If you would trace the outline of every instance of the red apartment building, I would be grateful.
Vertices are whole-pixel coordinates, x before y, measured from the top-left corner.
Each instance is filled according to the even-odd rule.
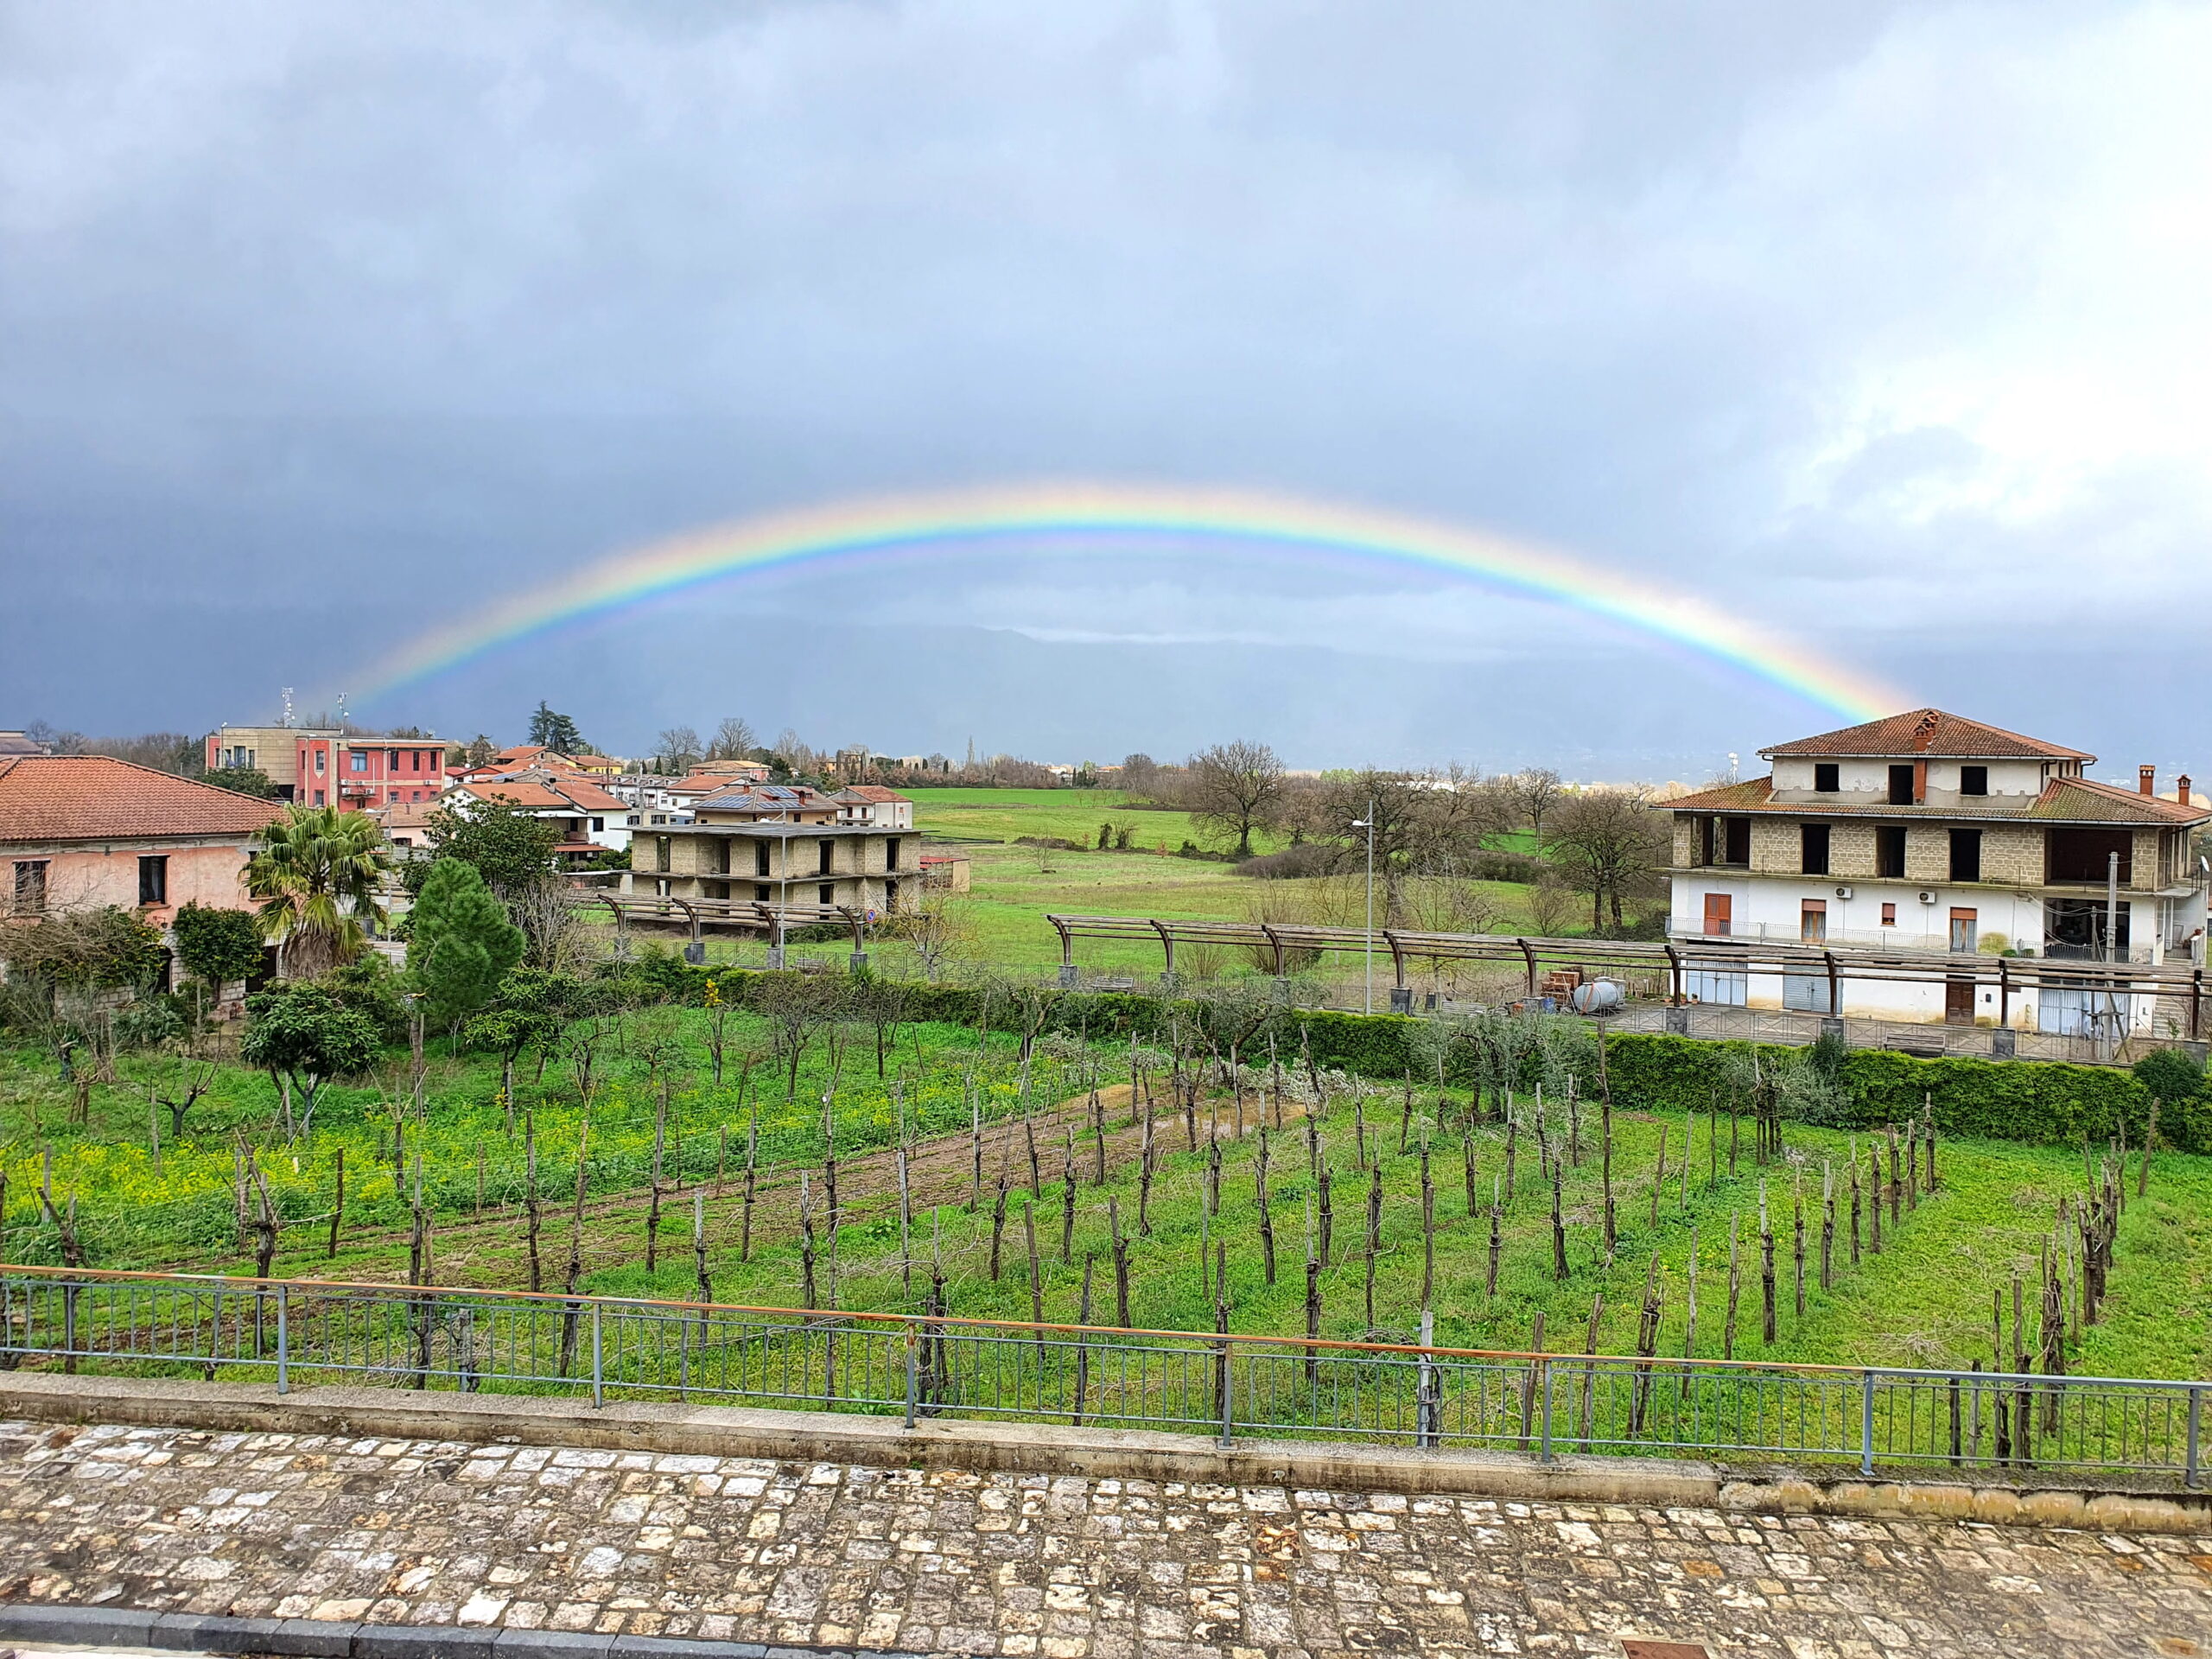
[[[206,762],[210,769],[249,766],[263,772],[276,785],[280,798],[310,806],[333,804],[349,810],[434,801],[445,787],[445,744],[435,740],[382,738],[305,728],[226,727],[209,735],[206,743]]]

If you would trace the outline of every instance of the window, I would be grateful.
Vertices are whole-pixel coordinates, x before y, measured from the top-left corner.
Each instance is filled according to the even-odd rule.
[[[398,749],[387,750],[386,763],[387,773],[397,772],[400,766],[400,756]]]
[[[1803,874],[1825,875],[1829,873],[1830,826],[1825,823],[1801,823],[1801,868]]]
[[[1718,820],[1709,816],[1698,819],[1698,851],[1696,861],[1700,865],[1711,867],[1716,861],[1716,831]]]
[[[1814,789],[1816,793],[1840,793],[1840,766],[1836,763],[1815,763],[1814,769]]]
[[[885,907],[887,911],[895,911],[898,906],[899,883],[896,879],[887,880],[885,884]]]
[[[1906,849],[1906,828],[1902,825],[1879,825],[1875,829],[1877,877],[1902,880],[1905,876]]]
[[[819,844],[818,874],[826,874],[833,872],[835,842],[825,836]]]
[[[757,901],[768,901],[772,897],[770,887],[765,883],[758,883],[754,888],[754,897]]]
[[[326,791],[318,789],[314,791],[313,804],[318,806],[326,805]]]
[[[2133,833],[2126,830],[2107,830],[2083,828],[2051,829],[2047,839],[2047,880],[2053,884],[2079,883],[2105,885],[2110,873],[2112,855],[2118,855],[2117,882],[2123,887],[2132,882]]]
[[[1949,830],[1949,880],[1967,883],[1981,880],[1981,831],[1977,829],[1955,829]]]
[[[1721,893],[1707,893],[1703,895],[1703,912],[1702,931],[1708,936],[1726,936],[1732,931],[1732,895]]]
[[[1960,794],[1963,797],[1986,797],[1989,794],[1987,766],[1967,765],[1961,766]]]
[[[1916,801],[1916,766],[1909,764],[1891,764],[1888,768],[1888,803],[1893,804],[1913,804]]]
[[[1881,906],[1881,926],[1895,926],[1897,919],[1897,905],[1893,902],[1884,902]]]
[[[48,860],[16,861],[14,868],[14,906],[16,912],[29,913],[43,912],[47,904]]]
[[[1731,817],[1723,820],[1725,842],[1722,861],[1729,864],[1749,865],[1751,855],[1751,821],[1747,817]]]
[[[324,773],[326,770],[327,751],[318,747],[314,753],[314,770],[319,775]]]
[[[632,813],[627,816],[626,822],[627,826],[634,827],[639,825],[641,818],[640,815]]]
[[[672,838],[664,836],[654,837],[655,848],[655,868],[658,871],[667,872],[672,869]]]
[[[166,904],[168,857],[164,855],[141,855],[138,859],[138,902],[141,906]]]
[[[605,828],[605,820],[603,817],[594,817],[590,819],[590,830],[594,833],[603,832]]]
[[[1948,950],[1955,954],[1970,954],[1975,950],[1977,911],[1972,909],[1953,908],[1949,913]]]
[[[1826,901],[1822,899],[1804,899],[1801,906],[1801,941],[1807,943],[1824,943],[1826,937]]]
[[[824,907],[830,907],[835,905],[835,883],[822,883],[818,888],[818,903]]]
[[[886,837],[886,870],[895,871],[899,868],[899,840],[895,836]]]
[[[771,849],[768,842],[764,840],[754,842],[754,874],[766,877],[771,874]],[[763,888],[762,896],[766,897],[766,890]]]
[[[669,897],[672,889],[672,882],[666,879],[660,879],[656,881],[656,896]]]
[[[348,771],[354,773],[365,773],[368,769],[368,756],[366,751],[356,749],[347,751]]]

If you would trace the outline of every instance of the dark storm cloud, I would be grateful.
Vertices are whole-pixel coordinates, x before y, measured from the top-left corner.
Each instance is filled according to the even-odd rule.
[[[278,683],[343,687],[405,630],[632,543],[766,507],[880,490],[1070,474],[1259,485],[1433,514],[1560,544],[1770,620],[1931,695],[1948,682],[1996,719],[2014,665],[2095,629],[2158,630],[2137,595],[2199,591],[2206,506],[2203,416],[2206,124],[2186,71],[2209,46],[2202,15],[2126,6],[1243,4],[187,5],[0,5],[0,522],[17,586],[0,619],[0,721],[200,725],[265,713]],[[1193,556],[1131,580],[1004,558],[702,597],[683,614],[602,626],[480,664],[381,713],[496,728],[555,683],[610,743],[736,695],[816,734],[912,750],[964,741],[970,708],[1001,711],[985,745],[1110,753],[1173,728],[1257,730],[1306,760],[1576,747],[1616,769],[1772,740],[1824,717],[1564,619],[1384,572],[1350,586],[1278,584]],[[896,711],[808,688],[839,626],[899,639]],[[743,642],[812,626],[783,678],[732,692]],[[1332,695],[1271,695],[1284,677],[1201,663],[1322,662]],[[2140,709],[2082,709],[2056,736],[2133,732]],[[1116,683],[1104,704],[1035,695],[1053,684]],[[2080,550],[2131,579],[2083,592]],[[979,654],[973,625],[1030,642]],[[1541,665],[1592,712],[1568,718]]]

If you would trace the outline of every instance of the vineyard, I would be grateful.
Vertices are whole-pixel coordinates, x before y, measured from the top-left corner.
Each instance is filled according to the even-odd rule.
[[[1159,1030],[1045,1030],[1017,1012],[968,1025],[887,1015],[817,989],[804,1005],[633,1007],[585,1015],[520,1052],[395,1050],[372,1077],[326,1086],[309,1128],[287,1120],[283,1084],[231,1061],[127,1052],[66,1083],[50,1055],[20,1047],[0,1055],[0,1088],[14,1135],[0,1177],[10,1261],[628,1294],[777,1307],[898,1312],[1357,1340],[1433,1340],[1454,1347],[2205,1376],[2212,1166],[2164,1147],[2036,1146],[1934,1134],[1925,1112],[1858,1131],[1816,1126],[1767,1067],[1700,1111],[1656,1109],[1626,1086],[1587,1027],[1573,1020],[1498,1015],[1487,1028],[1440,1032],[1433,1066],[1388,1079],[1320,1065],[1297,1014],[1192,1009]]]

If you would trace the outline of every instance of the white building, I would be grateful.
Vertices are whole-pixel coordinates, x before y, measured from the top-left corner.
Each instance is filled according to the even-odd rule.
[[[1997,954],[2152,963],[2203,960],[2208,884],[2191,842],[2212,809],[2192,799],[2186,776],[2171,800],[2156,794],[2153,768],[2142,766],[2135,791],[2085,778],[2096,757],[1929,709],[1762,749],[1771,775],[1668,801],[1675,817],[1670,933],[1678,943],[1751,939],[1806,944],[1837,951]],[[1994,997],[1962,975],[1920,982],[1845,978],[1841,1013],[1951,1023],[1995,1023]],[[1732,973],[1713,966],[1688,976],[1688,991],[1702,1001],[1827,1012],[1831,987],[1827,975]],[[2110,995],[2049,988],[2012,998],[2011,1024],[2051,1032],[2079,1032],[2098,1007],[2115,1012]],[[2130,1027],[2148,1027],[2154,999],[2145,995],[2116,1013]]]
[[[905,830],[913,828],[913,800],[882,785],[860,785],[845,786],[830,798],[836,806],[840,823],[868,825],[880,828]]]

